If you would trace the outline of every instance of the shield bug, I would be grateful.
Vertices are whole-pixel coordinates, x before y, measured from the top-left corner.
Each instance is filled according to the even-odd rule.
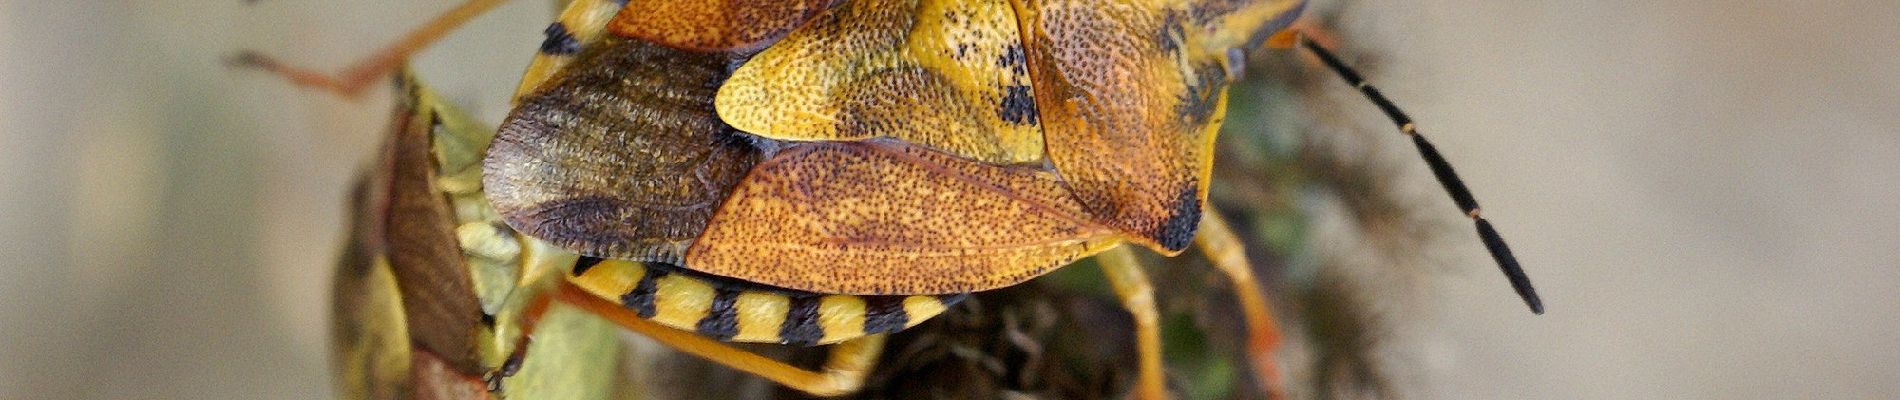
[[[1248,49],[1270,42],[1307,48],[1362,92],[1409,136],[1533,312],[1543,310],[1521,269],[1451,168],[1397,108],[1324,49],[1286,30],[1305,4],[1298,0],[1221,0],[1122,3],[1072,0],[619,2],[582,0],[571,3],[548,34],[481,166],[485,199],[507,226],[521,234],[523,265],[559,266],[568,277],[526,303],[524,331],[554,302],[574,305],[690,353],[817,395],[855,391],[886,333],[901,331],[941,311],[966,293],[1010,286],[1097,254],[1113,287],[1135,319],[1141,398],[1165,397],[1152,291],[1134,256],[1133,246],[1172,256],[1197,246],[1231,279],[1243,304],[1256,368],[1267,372],[1277,332],[1238,241],[1217,214],[1205,211],[1215,134],[1224,116],[1226,91]],[[824,370],[808,371],[724,343],[838,344]],[[514,375],[528,347],[525,336],[494,377]],[[246,63],[297,74],[258,56]]]

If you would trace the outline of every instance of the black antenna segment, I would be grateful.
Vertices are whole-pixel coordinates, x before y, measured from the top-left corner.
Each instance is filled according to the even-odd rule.
[[[1391,119],[1401,133],[1409,136],[1434,175],[1464,214],[1475,222],[1478,235],[1513,287],[1534,313],[1541,315],[1545,308],[1527,276],[1496,229],[1480,213],[1480,209],[1475,198],[1450,165],[1431,143],[1418,131],[1414,122],[1398,107],[1355,71],[1346,65],[1325,48],[1299,35],[1296,39],[1301,46],[1309,50],[1350,85],[1357,89]]]

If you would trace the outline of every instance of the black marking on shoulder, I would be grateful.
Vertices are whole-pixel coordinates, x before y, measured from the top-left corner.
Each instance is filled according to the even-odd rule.
[[[655,303],[655,294],[657,290],[657,281],[667,275],[666,271],[652,269],[648,269],[632,290],[622,296],[621,300],[624,307],[633,311],[641,318],[650,318],[656,314]]]
[[[909,317],[904,307],[904,301],[907,296],[865,296],[865,318],[862,331],[867,334],[895,333],[904,329],[909,321]]]
[[[495,315],[484,312],[480,316],[480,322],[485,326],[490,328],[494,328],[497,322]]]
[[[540,48],[540,53],[556,55],[570,55],[580,52],[580,43],[561,22],[554,22],[544,30],[545,38]]]
[[[695,325],[695,331],[700,334],[717,340],[724,341],[731,339],[737,332],[736,300],[741,292],[736,290],[724,289],[716,289],[716,293],[709,306],[708,313]]]
[[[1198,193],[1198,185],[1191,181],[1189,187],[1180,194],[1175,200],[1174,209],[1169,218],[1157,230],[1152,238],[1163,247],[1171,251],[1181,251],[1187,247],[1196,233],[1202,210]]]
[[[581,256],[576,261],[572,269],[572,276],[581,276],[587,271],[593,267],[604,261],[604,259],[590,256]]]
[[[999,67],[1007,69],[1014,73],[1022,74],[1027,72],[1026,55],[1023,47],[1019,44],[1012,44],[1007,46],[1003,54],[999,56],[996,62]]]
[[[789,345],[808,346],[816,344],[823,336],[823,331],[818,322],[818,311],[822,296],[813,295],[791,297],[788,312],[781,326],[779,334],[781,342]]]
[[[998,104],[997,113],[1002,120],[1016,124],[1039,124],[1039,115],[1035,105],[1033,90],[1029,85],[1012,85],[1005,88],[1005,94]]]

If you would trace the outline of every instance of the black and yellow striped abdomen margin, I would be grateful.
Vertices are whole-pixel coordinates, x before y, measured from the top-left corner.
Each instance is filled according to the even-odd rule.
[[[580,257],[575,262],[573,283],[597,296],[616,301],[640,317],[674,328],[694,332],[720,341],[806,345],[831,344],[872,334],[895,333],[942,313],[950,305],[962,300],[965,296],[865,296],[806,293],[735,282],[673,267],[629,261]]]

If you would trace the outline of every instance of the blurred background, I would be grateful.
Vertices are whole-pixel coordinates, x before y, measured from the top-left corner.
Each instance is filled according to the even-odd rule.
[[[1550,307],[1543,317],[1525,311],[1403,140],[1343,85],[1305,71],[1322,103],[1300,111],[1367,137],[1365,155],[1390,161],[1395,196],[1442,216],[1444,237],[1426,256],[1427,279],[1404,282],[1401,312],[1407,387],[1396,398],[1885,398],[1900,395],[1900,154],[1900,5],[1876,0],[1819,2],[1687,1],[1530,2],[1427,0],[1314,5],[1336,17],[1343,53],[1413,115],[1457,166],[1515,249]],[[264,74],[226,69],[220,59],[239,49],[259,49],[296,64],[334,71],[456,2],[451,0],[310,2],[214,0],[99,3],[0,1],[0,263],[0,398],[328,398],[327,295],[349,177],[371,157],[388,117],[389,95],[376,90],[356,101],[296,89]],[[495,122],[551,14],[546,2],[518,1],[484,17],[415,60],[419,72],[444,95]],[[1314,241],[1320,252],[1353,248],[1352,241]]]

